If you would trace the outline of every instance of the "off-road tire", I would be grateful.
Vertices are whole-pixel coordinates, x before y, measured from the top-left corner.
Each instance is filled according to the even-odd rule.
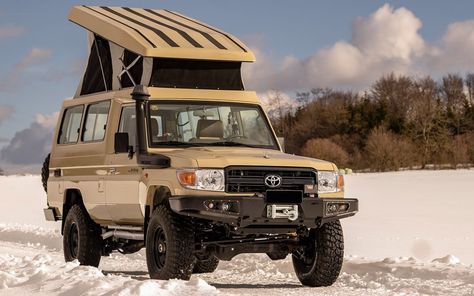
[[[337,279],[340,273],[342,267],[344,254],[344,244],[342,227],[339,220],[327,223],[316,229],[311,229],[310,233],[309,242],[314,244],[310,250],[304,254],[306,259],[311,258],[312,263],[305,263],[300,257],[295,254],[292,255],[292,260],[295,272],[298,278],[303,285],[312,287],[331,286]]]
[[[150,276],[153,279],[167,280],[172,279],[189,280],[191,276],[195,259],[194,250],[195,250],[194,241],[194,237],[191,224],[187,217],[180,216],[173,213],[166,205],[159,205],[153,212],[147,228],[146,245],[146,252],[147,264]]]
[[[193,273],[194,274],[206,273],[210,273],[214,272],[217,268],[219,263],[219,259],[215,256],[213,255],[208,258],[201,260],[197,258],[194,264]]]
[[[43,163],[41,173],[42,184],[45,191],[47,194],[47,182],[49,178],[49,168],[50,158],[50,154],[48,154]]]
[[[63,237],[63,245],[64,255],[66,262],[72,261],[77,259],[81,265],[85,265],[98,267],[100,261],[103,241],[102,240],[100,228],[97,224],[93,222],[86,212],[84,208],[77,204],[74,204],[69,210],[64,224]],[[74,231],[77,235],[75,240],[75,236]]]

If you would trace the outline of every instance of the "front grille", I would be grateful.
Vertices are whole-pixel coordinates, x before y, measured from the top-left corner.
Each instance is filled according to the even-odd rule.
[[[226,192],[233,193],[264,193],[267,189],[290,190],[299,190],[304,191],[304,185],[311,184],[316,185],[316,173],[314,170],[303,168],[283,168],[261,167],[230,167],[226,169]],[[276,188],[268,188],[265,184],[264,180],[267,175],[278,175],[282,177],[282,182],[280,187]]]

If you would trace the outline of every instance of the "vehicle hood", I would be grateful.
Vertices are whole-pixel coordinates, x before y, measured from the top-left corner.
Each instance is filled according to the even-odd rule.
[[[335,170],[336,166],[331,162],[288,154],[275,150],[240,147],[192,147],[185,149],[174,150],[163,153],[172,159],[171,160],[173,167],[173,158],[176,158],[176,163],[182,163],[182,159],[193,159],[199,168],[224,168],[228,166],[266,166],[289,167],[299,167],[312,168],[318,170]]]

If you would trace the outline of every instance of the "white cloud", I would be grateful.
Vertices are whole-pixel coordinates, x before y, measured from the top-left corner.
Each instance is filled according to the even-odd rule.
[[[257,64],[244,66],[244,79],[248,88],[252,88],[262,92],[272,89],[288,91],[318,87],[349,88],[360,90],[366,88],[378,78],[389,73],[412,75],[417,76],[426,75],[439,76],[445,74],[449,71],[462,72],[474,69],[474,20],[450,24],[442,38],[437,44],[430,44],[424,40],[419,31],[422,26],[422,21],[409,10],[403,7],[396,9],[390,5],[385,4],[369,16],[356,19],[353,24],[351,41],[341,40],[336,42],[331,46],[319,50],[306,59],[299,59],[293,56],[289,56],[277,63],[260,49],[256,48]]]
[[[58,118],[58,112],[49,115],[37,114],[36,119],[29,127],[23,130],[16,132],[14,136],[11,140],[0,152],[0,160],[7,163],[20,165],[35,164],[41,163],[46,155],[50,152],[52,142],[53,132],[55,126]]]
[[[4,26],[0,26],[0,40],[3,39],[14,37],[16,37],[22,35],[24,32],[25,31],[23,27],[21,27],[14,25],[2,25]]]
[[[6,91],[11,89],[15,87],[26,71],[38,65],[40,65],[48,61],[52,56],[52,51],[49,49],[37,48],[33,48],[12,68],[1,81],[0,79],[0,91]]]
[[[52,114],[40,114],[42,113],[36,114],[36,123],[37,123],[41,126],[48,129],[54,129],[57,123],[59,112],[56,112]]]
[[[19,70],[22,70],[27,69],[35,65],[40,64],[51,58],[53,52],[49,49],[37,48],[32,48],[28,54],[17,64],[15,68]]]
[[[423,39],[418,32],[423,23],[410,11],[403,7],[396,9],[387,4],[385,4],[370,16],[366,18],[358,18],[355,22],[353,28],[352,44],[360,50],[366,57],[371,57],[373,61],[382,61],[388,59],[395,59],[409,62],[413,56],[422,55],[425,48],[425,44]]]
[[[446,71],[452,71],[457,72],[472,71],[474,66],[474,20],[468,20],[470,21],[457,22],[450,24],[447,29],[439,45],[433,48],[429,55],[425,59],[425,68],[434,68],[437,72]]]

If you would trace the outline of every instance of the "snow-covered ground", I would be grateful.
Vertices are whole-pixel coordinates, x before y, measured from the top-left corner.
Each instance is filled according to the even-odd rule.
[[[347,196],[357,196],[360,200],[360,214],[343,221],[346,241],[346,258],[340,279],[330,288],[303,288],[294,275],[290,258],[280,261],[271,261],[264,255],[241,255],[228,262],[221,262],[216,273],[196,276],[187,282],[177,280],[163,281],[149,280],[143,252],[125,256],[116,253],[102,260],[99,269],[79,266],[77,262],[64,263],[61,247],[61,236],[58,230],[59,223],[46,222],[43,218],[42,209],[45,205],[45,197],[38,176],[0,177],[0,295],[216,295],[455,295],[474,295],[474,220],[471,214],[474,204],[474,170],[453,171],[416,171],[374,174],[354,174],[346,177]]]

